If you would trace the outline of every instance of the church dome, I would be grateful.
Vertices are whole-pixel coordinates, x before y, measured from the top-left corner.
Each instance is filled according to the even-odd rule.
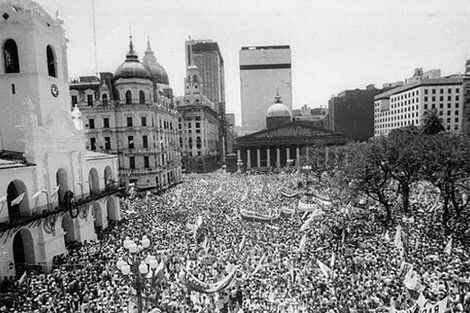
[[[275,103],[270,106],[267,111],[267,116],[265,117],[288,117],[290,118],[292,116],[290,111],[288,107],[282,103],[281,98],[278,93],[275,99]]]
[[[115,79],[122,78],[137,78],[150,79],[150,73],[147,69],[143,64],[139,62],[137,54],[134,52],[133,48],[132,39],[130,42],[130,49],[126,56],[125,62],[118,67],[115,72],[114,77]]]
[[[144,63],[144,64],[146,68],[150,73],[151,79],[155,82],[161,84],[169,85],[169,81],[168,76],[164,68],[157,62],[153,63]]]
[[[150,46],[150,42],[148,39],[147,44],[147,50],[145,51],[145,55],[143,58],[143,63],[147,70],[149,71],[151,78],[155,83],[169,85],[169,80],[166,71],[162,65],[158,63],[155,56],[153,51]]]

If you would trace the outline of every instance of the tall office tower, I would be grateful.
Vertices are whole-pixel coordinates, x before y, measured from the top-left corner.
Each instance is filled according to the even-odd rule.
[[[286,45],[281,45],[277,46],[264,46],[242,47],[240,51],[240,71],[241,93],[242,126],[244,131],[254,131],[266,128],[266,122],[265,117],[268,109],[272,104],[272,100],[278,92],[282,98],[285,105],[292,111],[292,91],[291,68],[291,53],[290,46]]]
[[[202,40],[193,40],[191,39],[185,43],[186,59],[186,67],[194,65],[198,68],[203,82],[204,82],[202,93],[215,105],[215,112],[219,115],[220,123],[219,135],[221,144],[225,142],[227,125],[225,119],[226,108],[225,101],[224,61],[218,45],[215,41],[206,39]],[[221,152],[224,154],[223,150],[227,151],[224,143]]]

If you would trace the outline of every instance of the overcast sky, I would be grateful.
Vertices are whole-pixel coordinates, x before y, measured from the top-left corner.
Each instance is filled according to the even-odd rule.
[[[218,42],[225,62],[225,73],[227,112],[234,112],[240,125],[239,51],[242,46],[253,45],[290,45],[292,52],[293,107],[298,108],[305,104],[314,107],[325,106],[331,96],[347,89],[362,88],[371,83],[380,86],[384,83],[402,80],[412,75],[415,67],[423,67],[424,71],[439,67],[444,75],[463,72],[466,56],[470,56],[470,0],[299,0],[295,1],[261,0],[95,0],[98,70],[113,72],[124,60],[128,47],[128,39],[131,28],[135,49],[141,58],[149,36],[158,61],[166,68],[175,96],[183,95],[183,81],[185,73],[184,42],[190,34],[194,39],[212,39]],[[36,0],[53,16],[57,9],[64,20],[66,35],[69,40],[68,51],[69,72],[71,77],[95,74],[93,44],[92,0]]]

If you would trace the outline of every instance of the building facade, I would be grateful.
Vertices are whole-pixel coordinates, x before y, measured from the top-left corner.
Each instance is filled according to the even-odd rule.
[[[185,96],[176,99],[176,108],[180,114],[179,127],[181,131],[181,136],[179,144],[182,151],[182,162],[186,172],[207,172],[212,171],[218,168],[220,164],[221,150],[219,131],[220,127],[220,120],[216,110],[217,105],[205,96],[203,92],[203,83],[198,66],[190,65],[187,70],[187,75],[185,79]]]
[[[270,105],[277,91],[281,94],[287,107],[292,111],[292,86],[291,63],[291,53],[290,46],[285,45],[279,46],[264,46],[242,47],[239,54],[240,60],[241,111],[242,115],[242,127],[244,131],[252,132],[266,128],[265,114]]]
[[[181,181],[181,153],[179,147],[178,113],[174,107],[172,91],[169,85],[168,77],[163,67],[157,61],[148,41],[143,62],[139,62],[131,39],[129,50],[124,63],[119,66],[114,73],[101,73],[99,77],[82,77],[72,80],[70,86],[71,99],[72,105],[77,106],[83,115],[87,138],[87,146],[90,150],[115,154],[119,157],[120,173],[119,179],[122,186],[135,185],[137,189],[150,189],[163,190]]]
[[[308,107],[306,104],[299,109],[293,109],[292,114],[293,120],[303,121],[310,122],[314,125],[320,128],[327,128],[328,114],[328,108],[325,107],[315,108]]]
[[[215,105],[215,109],[219,117],[220,122],[219,127],[219,138],[222,161],[228,150],[227,139],[228,126],[225,117],[226,112],[225,91],[224,61],[218,45],[214,40],[190,40],[185,42],[186,62],[187,69],[191,65],[195,65],[199,70],[203,83],[203,94]]]
[[[39,266],[46,271],[50,270],[55,256],[67,253],[66,242],[84,242],[97,239],[96,230],[105,228],[114,221],[120,221],[119,201],[116,195],[118,189],[114,183],[118,174],[117,158],[111,155],[94,153],[85,149],[85,135],[75,125],[80,125],[79,116],[75,114],[73,120],[70,112],[66,49],[66,40],[62,26],[63,21],[58,18],[53,18],[37,4],[31,1],[7,1],[0,3],[1,18],[0,39],[3,43],[0,61],[0,169],[0,281],[7,276],[19,276],[31,268]]]
[[[374,85],[370,85],[363,89],[347,90],[331,98],[328,103],[328,117],[327,128],[331,131],[344,134],[348,138],[352,140],[358,140],[362,141],[374,136],[374,96],[384,91],[380,89],[376,89]]]
[[[392,130],[398,128],[412,125],[417,126],[422,125],[424,117],[428,110],[436,109],[441,119],[446,130],[457,133],[463,132],[465,94],[464,89],[464,82],[466,80],[464,75],[458,75],[449,77],[417,80],[400,87],[385,92],[380,94],[375,97],[374,117],[374,136],[387,135]]]

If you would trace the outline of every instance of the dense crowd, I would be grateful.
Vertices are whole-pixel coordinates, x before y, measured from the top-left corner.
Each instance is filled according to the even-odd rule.
[[[299,200],[308,204],[317,200],[307,196],[286,197],[281,190],[290,195],[305,192],[306,187],[300,176],[294,173],[267,174],[263,175],[227,174],[186,175],[182,184],[160,195],[149,195],[121,200],[123,220],[105,230],[101,239],[70,250],[68,255],[58,259],[56,268],[49,274],[31,272],[21,285],[17,279],[4,281],[0,295],[4,304],[0,312],[126,312],[136,310],[136,287],[130,278],[121,274],[116,265],[117,260],[128,253],[122,244],[125,238],[141,239],[146,234],[152,245],[142,254],[151,253],[164,268],[157,277],[143,280],[144,312],[387,312],[391,309],[404,310],[425,299],[429,304],[448,299],[447,312],[470,312],[470,243],[465,236],[454,236],[449,250],[449,237],[443,235],[434,207],[439,195],[425,191],[414,195],[414,214],[402,219],[396,215],[394,223],[384,223],[383,216],[377,204],[348,196],[327,179],[308,185],[310,191],[332,199],[332,205],[321,205],[321,214],[313,218],[298,210],[292,215],[283,215],[268,222],[247,221],[241,217],[240,210],[245,209],[272,216],[286,208],[297,209]],[[187,271],[205,283],[215,283],[225,277],[237,266],[236,277],[226,289],[213,293],[199,293],[187,287]],[[408,289],[404,283],[411,271],[416,274],[419,287]],[[396,235],[397,223],[401,224],[403,249],[397,248]],[[203,222],[196,232],[190,230],[187,224],[194,224],[200,216]],[[308,229],[300,231],[306,220],[310,221]]]

